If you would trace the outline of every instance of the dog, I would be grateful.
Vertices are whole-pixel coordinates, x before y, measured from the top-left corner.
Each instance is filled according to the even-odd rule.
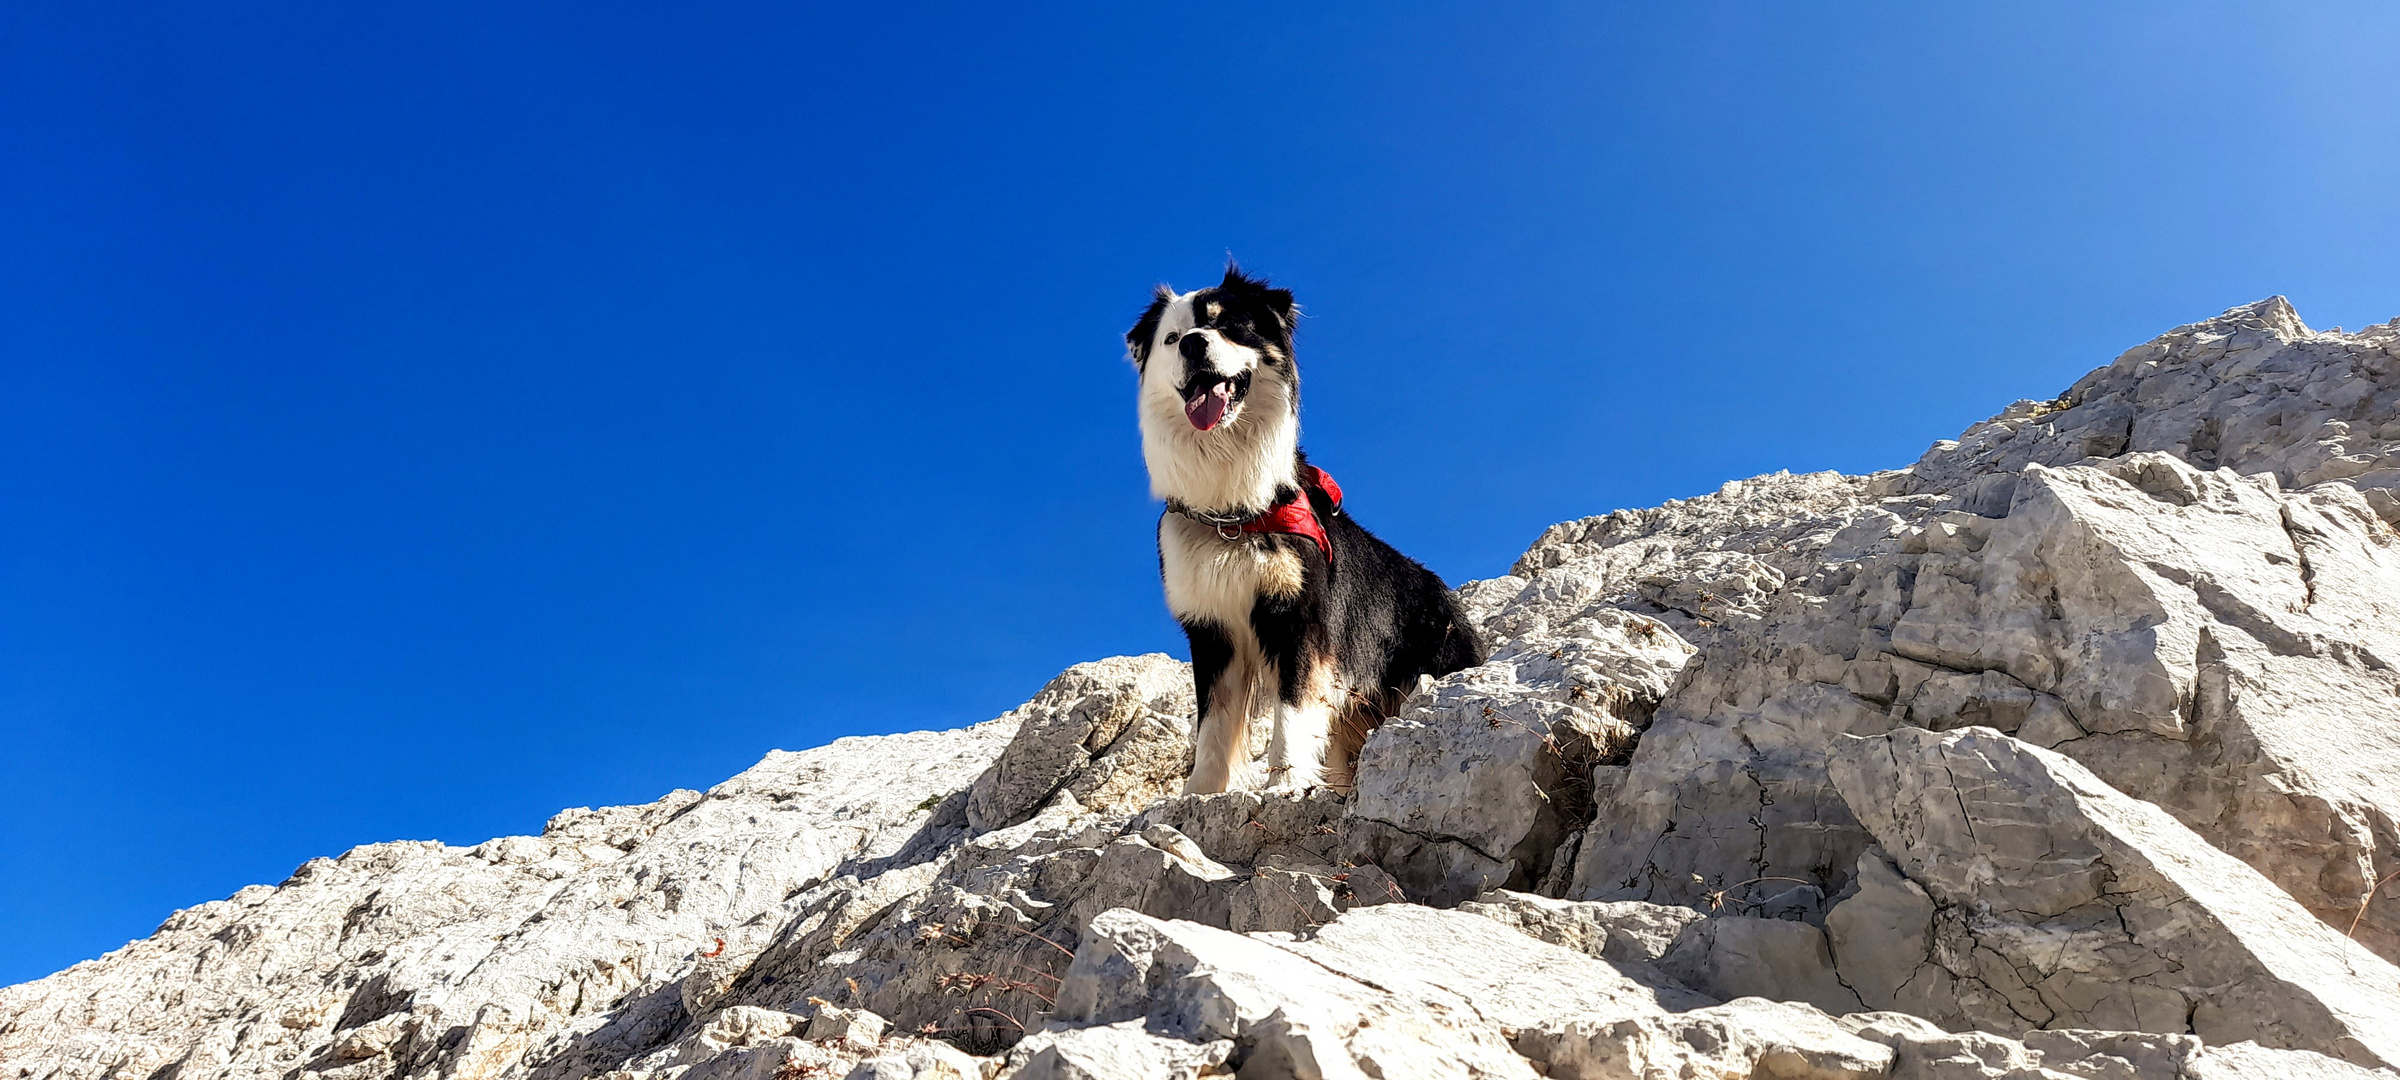
[[[1183,294],[1162,285],[1125,339],[1138,375],[1138,427],[1153,494],[1167,502],[1157,528],[1160,566],[1167,604],[1189,640],[1199,714],[1187,794],[1254,786],[1250,744],[1253,717],[1271,689],[1273,716],[1266,771],[1268,788],[1352,787],[1356,754],[1368,733],[1427,675],[1444,675],[1485,661],[1485,646],[1441,578],[1361,527],[1343,508],[1340,489],[1299,447],[1299,378],[1292,344],[1298,311],[1292,294],[1229,263],[1221,284]]]

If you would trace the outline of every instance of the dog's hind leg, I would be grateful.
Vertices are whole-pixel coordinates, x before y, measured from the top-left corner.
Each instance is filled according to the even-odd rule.
[[[1193,741],[1193,766],[1184,788],[1185,795],[1229,791],[1236,777],[1248,771],[1250,750],[1249,731],[1259,665],[1256,658],[1237,648],[1224,633],[1209,624],[1185,624],[1192,654],[1198,712]]]
[[[1386,689],[1370,695],[1350,690],[1340,691],[1342,700],[1333,711],[1331,747],[1327,755],[1324,783],[1329,789],[1345,795],[1355,792],[1357,760],[1367,738],[1388,716],[1396,712],[1406,695],[1398,691]]]

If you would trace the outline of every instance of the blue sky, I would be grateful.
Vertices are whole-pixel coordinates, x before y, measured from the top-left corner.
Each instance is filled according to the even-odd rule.
[[[2319,327],[2400,316],[2400,10],[2388,5],[1296,6],[476,5],[88,5],[0,6],[0,960],[0,984],[37,976],[146,934],[167,914],[366,841],[530,833],[553,811],[713,785],[775,747],[988,719],[1076,660],[1183,646],[1161,603],[1120,337],[1153,282],[1208,283],[1228,251],[1300,293],[1307,443],[1368,524],[1455,582],[1498,573],[1549,522],[1698,493],[1760,471],[1896,467],[2016,397],[2043,397],[2158,331],[2279,292]]]

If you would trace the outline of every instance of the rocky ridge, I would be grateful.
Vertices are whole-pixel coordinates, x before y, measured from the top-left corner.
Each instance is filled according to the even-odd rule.
[[[1366,744],[1355,791],[1178,797],[1193,704],[1187,668],[1159,654],[1078,664],[1009,715],[957,731],[852,739],[768,758],[710,791],[554,816],[542,833],[465,847],[372,844],[170,917],[152,937],[0,995],[0,1078],[759,1078],[1355,1076],[2201,1080],[2392,1075],[2400,1056],[2400,594],[2400,320],[2355,334],[2312,332],[2279,297],[2166,333],[2043,402],[2022,402],[1891,473],[1759,476],[1700,497],[1553,526],[1506,575],[1459,590],[1495,646],[1492,662],[1425,685]]]

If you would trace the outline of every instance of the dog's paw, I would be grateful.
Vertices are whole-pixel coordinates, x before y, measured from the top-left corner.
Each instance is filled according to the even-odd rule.
[[[1214,779],[1204,776],[1191,776],[1181,786],[1180,795],[1193,795],[1218,794],[1233,790],[1248,790],[1235,782],[1236,777],[1228,777],[1221,779]]]
[[[1266,789],[1273,791],[1295,791],[1304,792],[1321,784],[1323,780],[1320,769],[1310,769],[1294,766],[1274,771]]]

